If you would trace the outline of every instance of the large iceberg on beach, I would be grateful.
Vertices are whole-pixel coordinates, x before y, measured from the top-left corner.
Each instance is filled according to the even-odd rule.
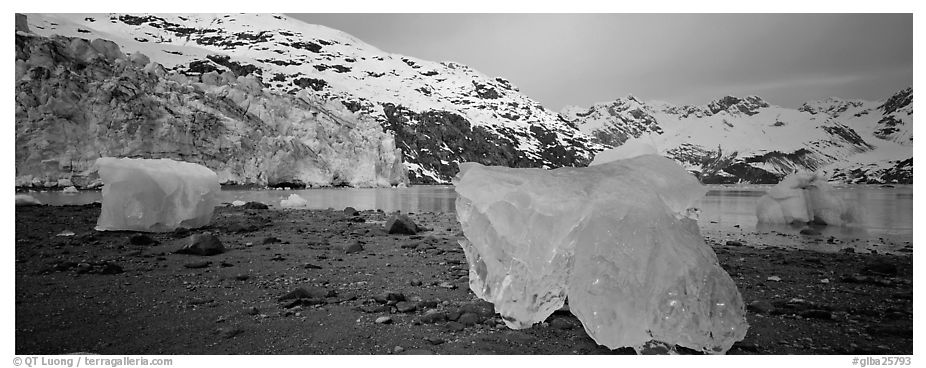
[[[747,326],[742,298],[731,278],[720,266],[713,251],[700,236],[696,222],[686,216],[687,211],[706,191],[693,176],[669,159],[655,155],[642,155],[584,168],[562,168],[553,170],[489,167],[474,163],[462,163],[455,182],[457,215],[466,238],[460,242],[470,266],[470,287],[479,298],[492,302],[509,328],[522,329],[544,320],[568,300],[571,309],[595,341],[612,349],[630,346],[639,352],[650,342],[678,345],[709,353],[723,353],[745,336]]]
[[[856,207],[848,204],[834,192],[832,186],[826,181],[826,177],[819,173],[798,172],[787,176],[758,200],[756,208],[756,215],[759,223],[776,224],[803,223],[813,222],[820,224],[840,226],[858,221],[860,216]]]
[[[102,207],[96,230],[125,230],[151,232],[171,231],[179,227],[190,228],[198,228],[209,224],[215,207],[219,203],[218,194],[221,190],[216,173],[201,165],[167,159],[149,159],[113,158],[108,157],[97,159],[95,164],[103,182],[102,197]]]

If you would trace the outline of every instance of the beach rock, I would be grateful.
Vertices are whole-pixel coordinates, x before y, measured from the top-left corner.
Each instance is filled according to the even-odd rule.
[[[423,339],[433,345],[438,345],[442,344],[446,341],[445,340],[439,337],[432,336],[426,337]]]
[[[432,324],[447,321],[448,318],[446,313],[431,309],[424,314],[418,319],[423,323]]]
[[[413,312],[417,309],[417,304],[411,302],[403,301],[401,302],[397,302],[395,306],[396,306],[398,312],[404,313],[408,313]]]
[[[93,274],[106,275],[119,274],[124,272],[123,268],[119,265],[115,263],[106,261],[98,261],[100,262],[82,263],[76,264],[76,274]]]
[[[282,296],[278,299],[279,301],[302,298],[323,298],[336,296],[336,292],[319,287],[311,286],[306,287],[301,287],[297,288],[290,292]]]
[[[346,207],[343,211],[343,213],[347,216],[357,216],[361,213],[359,211],[352,207]]]
[[[567,318],[560,317],[554,319],[550,322],[550,326],[557,329],[564,330],[569,330],[573,329],[577,327],[575,323],[571,319]]]
[[[802,312],[798,315],[805,318],[822,319],[828,320],[833,319],[833,315],[830,311],[815,309],[809,309]]]
[[[467,312],[462,313],[456,321],[466,326],[472,326],[476,324],[484,321],[484,319],[475,313]]]
[[[129,237],[129,244],[144,246],[156,244],[157,242],[156,240],[145,234],[136,234]]]
[[[264,210],[269,208],[269,206],[261,202],[249,201],[242,206],[243,209],[247,209]]]
[[[872,336],[885,337],[890,337],[913,338],[913,330],[911,326],[905,326],[898,325],[887,324],[883,325],[878,325],[866,326],[865,331]]]
[[[390,307],[386,305],[364,305],[359,308],[363,312],[372,314],[375,313],[379,313],[388,312],[390,309]]]
[[[387,316],[382,316],[384,317],[380,317],[375,320],[375,323],[380,324],[390,324],[393,322],[392,318]]]
[[[743,244],[742,242],[733,240],[728,240],[730,241],[726,241],[725,245],[730,246],[743,246]]]
[[[209,256],[223,253],[225,250],[224,246],[218,237],[217,237],[208,232],[204,233],[195,234],[186,239],[186,245],[174,252],[181,254],[188,254],[204,256]]]
[[[896,265],[890,262],[881,259],[877,259],[869,262],[862,268],[862,273],[867,275],[890,276],[896,276],[898,272]]]
[[[419,230],[418,226],[407,216],[402,214],[397,214],[390,217],[385,224],[386,231],[390,234],[416,235]]]
[[[405,295],[401,293],[389,291],[385,291],[385,292],[375,295],[372,298],[377,302],[383,304],[387,303],[391,301],[395,302],[406,301],[407,299]]]
[[[345,244],[343,248],[344,253],[350,254],[353,253],[358,253],[364,250],[363,244],[358,240],[353,240]]]
[[[211,263],[210,261],[201,261],[199,262],[195,262],[183,264],[185,268],[196,269],[205,268],[212,264]]]
[[[233,233],[242,233],[253,232],[259,230],[259,228],[256,224],[250,223],[232,223],[226,227],[226,231]]]
[[[400,248],[405,249],[414,249],[418,248],[421,243],[420,241],[410,241],[412,242],[407,242],[400,245]]]
[[[229,327],[227,328],[220,328],[216,330],[217,334],[223,338],[228,339],[232,338],[241,334],[244,333],[244,329],[237,327]]]
[[[805,228],[799,231],[800,235],[817,236],[821,235],[821,232],[815,229],[811,228]]]

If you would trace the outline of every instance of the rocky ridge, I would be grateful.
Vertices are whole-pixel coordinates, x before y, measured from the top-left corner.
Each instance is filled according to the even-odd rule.
[[[882,101],[877,102],[831,98],[808,102],[795,110],[772,105],[755,95],[742,98],[727,96],[701,106],[677,105],[661,102],[644,102],[633,96],[595,104],[587,108],[571,106],[564,108],[562,115],[592,137],[595,142],[610,147],[617,147],[632,139],[641,139],[684,166],[706,183],[777,183],[783,176],[796,170],[822,170],[836,180],[851,183],[912,183],[912,88],[907,88]]]

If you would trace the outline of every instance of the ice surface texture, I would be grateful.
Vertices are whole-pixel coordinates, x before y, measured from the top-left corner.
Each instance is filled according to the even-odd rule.
[[[799,172],[787,176],[758,200],[756,210],[756,214],[759,223],[781,224],[814,222],[820,224],[840,226],[859,221],[860,214],[857,207],[847,204],[833,192],[832,186],[827,183],[825,176],[818,173]]]
[[[213,171],[201,165],[167,159],[152,159],[108,158],[96,159],[96,165],[104,185],[102,191],[102,210],[95,230],[126,230],[152,232],[170,231],[179,227],[196,228],[209,224],[215,207],[218,203],[218,195],[220,188],[217,176]]]
[[[671,160],[655,155],[645,155],[585,168],[562,168],[553,170],[488,167],[475,163],[463,163],[454,184],[458,195],[456,208],[466,239],[460,241],[470,266],[470,287],[479,298],[492,302],[510,328],[521,329],[542,321],[562,306],[568,296],[571,311],[580,319],[589,335],[599,343],[610,348],[633,347],[639,352],[647,342],[654,340],[711,353],[723,353],[745,336],[747,326],[741,296],[732,280],[720,266],[714,253],[699,234],[696,223],[681,214],[706,192],[695,178]]]

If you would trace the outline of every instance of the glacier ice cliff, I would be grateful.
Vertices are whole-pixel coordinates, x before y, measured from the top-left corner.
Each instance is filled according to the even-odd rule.
[[[466,239],[460,242],[470,266],[470,287],[477,296],[492,303],[510,328],[521,329],[542,321],[562,306],[568,297],[570,308],[595,341],[610,348],[633,346],[639,353],[651,341],[678,345],[709,353],[723,353],[744,336],[748,327],[741,297],[733,281],[721,267],[713,251],[701,238],[696,222],[683,215],[706,191],[691,174],[669,159],[654,155],[643,155],[584,168],[562,168],[551,170],[489,167],[474,163],[464,163],[454,183],[457,194],[457,214]]]
[[[190,228],[199,228],[209,224],[215,207],[218,203],[218,194],[221,190],[217,176],[213,171],[201,165],[167,159],[139,159],[106,157],[96,160],[95,164],[103,181],[101,212],[95,229],[100,231],[117,230],[125,230],[151,232],[162,232],[175,230],[179,227]]]
[[[94,160],[101,157],[169,158],[200,164],[214,170],[223,184],[237,184],[305,186],[387,186],[407,183],[406,169],[393,135],[386,133],[378,122],[350,111],[336,99],[321,99],[308,90],[292,95],[269,92],[255,75],[237,76],[231,71],[206,73],[191,77],[168,70],[139,53],[123,54],[116,43],[101,39],[90,40],[58,36],[44,37],[18,32],[16,36],[15,106],[16,186],[54,186],[62,178],[79,187],[100,185],[98,175],[93,169]]]

